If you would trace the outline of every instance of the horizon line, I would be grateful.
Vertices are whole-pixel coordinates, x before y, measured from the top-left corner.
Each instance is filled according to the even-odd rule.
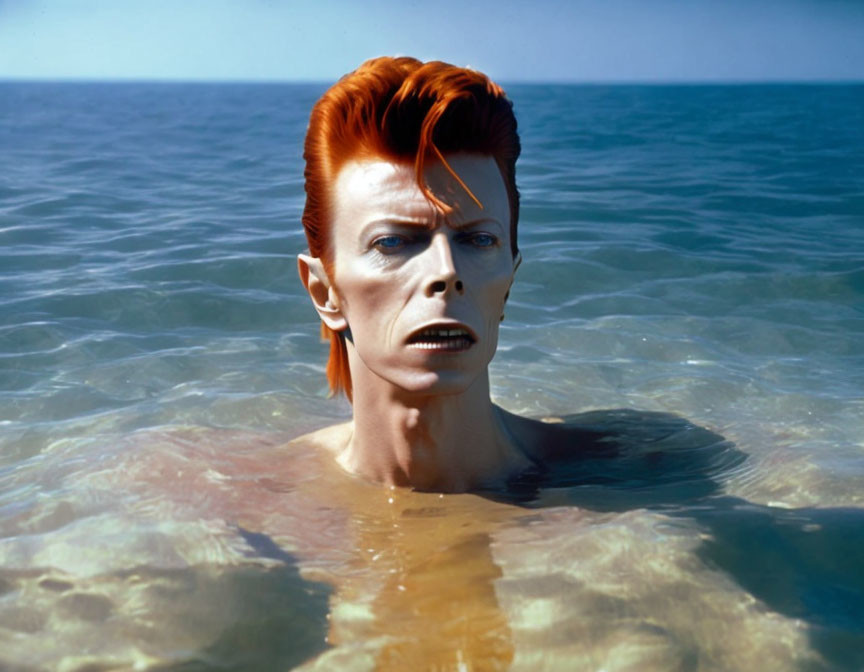
[[[501,78],[494,80],[502,84],[521,86],[526,85],[619,86],[664,86],[677,85],[688,86],[711,85],[859,85],[864,84],[864,79],[828,78],[819,79],[809,78],[772,78],[710,78],[696,79],[684,78],[628,79],[624,78],[596,79],[543,79],[533,80]],[[293,79],[261,78],[198,78],[172,77],[168,78],[152,77],[24,76],[0,75],[0,84],[11,83],[102,84],[173,84],[270,85],[317,85],[328,86],[333,84],[340,78],[326,79],[297,78]]]

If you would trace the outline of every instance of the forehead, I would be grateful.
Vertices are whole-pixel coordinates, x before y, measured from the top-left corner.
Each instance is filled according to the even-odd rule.
[[[481,208],[440,162],[429,163],[424,172],[424,180],[434,195],[450,207],[446,213],[435,207],[424,195],[418,185],[413,164],[379,159],[350,160],[341,168],[334,183],[333,196],[334,226],[338,229],[346,225],[359,226],[374,220],[390,219],[427,225],[440,220],[456,225],[480,219],[495,219],[506,229],[509,224],[509,205],[503,179],[493,157],[468,154],[452,154],[446,157],[448,164],[482,204]]]

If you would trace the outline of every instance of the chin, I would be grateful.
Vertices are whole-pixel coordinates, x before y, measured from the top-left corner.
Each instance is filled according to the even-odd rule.
[[[455,371],[428,371],[424,372],[412,372],[391,378],[390,382],[407,393],[412,395],[431,396],[429,395],[442,396],[457,395],[466,392],[478,379],[478,372]]]

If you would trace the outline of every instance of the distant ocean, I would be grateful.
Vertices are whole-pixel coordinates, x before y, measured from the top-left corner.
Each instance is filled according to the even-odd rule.
[[[510,669],[620,669],[624,659],[646,669],[864,669],[864,167],[864,85],[620,86],[515,85],[507,88],[519,121],[523,150],[516,175],[523,201],[518,235],[523,256],[491,374],[494,400],[514,412],[540,417],[615,409],[677,415],[724,438],[746,457],[744,464],[719,475],[714,506],[593,506],[567,491],[545,509],[545,523],[519,518],[485,533],[497,604],[507,624]],[[331,587],[301,609],[293,596],[274,604],[273,594],[316,586],[294,548],[238,533],[233,524],[201,513],[216,500],[194,503],[194,515],[167,494],[157,501],[110,480],[137,460],[128,438],[203,431],[204,452],[183,459],[203,474],[222,453],[222,435],[236,452],[246,436],[290,438],[350,416],[347,401],[326,399],[325,348],[318,339],[318,320],[296,276],[296,254],[304,250],[302,142],[311,106],[324,85],[20,83],[0,83],[0,669],[287,669],[311,659],[359,651],[347,635],[325,639],[328,613],[343,617],[335,601],[356,606],[357,594]],[[649,597],[635,581],[648,566],[662,567],[670,588]],[[617,560],[597,565],[555,549],[594,547]],[[293,571],[272,583],[254,578],[283,562]],[[690,592],[715,601],[687,612]],[[232,618],[213,620],[224,603]]]

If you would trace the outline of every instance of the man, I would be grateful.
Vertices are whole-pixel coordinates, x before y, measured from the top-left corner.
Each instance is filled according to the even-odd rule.
[[[411,58],[379,58],[367,62],[334,85],[313,108],[305,146],[307,200],[303,220],[311,254],[299,256],[299,273],[322,320],[322,333],[332,343],[327,375],[333,392],[344,390],[353,403],[353,421],[303,437],[332,452],[345,470],[385,484],[451,493],[498,485],[542,461],[540,446],[551,447],[566,439],[567,429],[512,415],[491,403],[487,369],[497,347],[498,327],[520,258],[516,238],[519,204],[514,167],[520,148],[512,106],[502,90],[481,73],[438,62],[423,63]]]

